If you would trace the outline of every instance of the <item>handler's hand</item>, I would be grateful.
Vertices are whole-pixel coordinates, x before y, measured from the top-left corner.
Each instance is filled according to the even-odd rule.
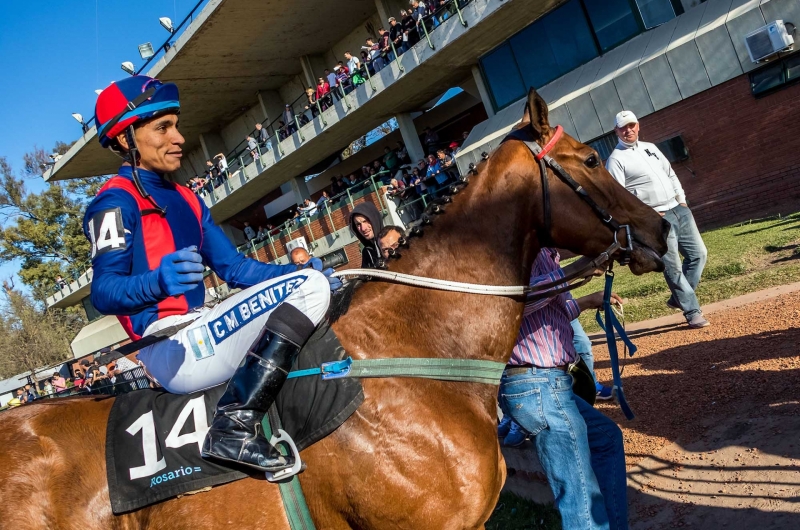
[[[599,291],[577,299],[576,300],[582,313],[585,309],[596,309],[602,307],[603,303],[603,299],[604,291]],[[611,297],[610,296],[612,305],[616,305],[623,306],[623,299],[616,294],[612,292]]]
[[[192,246],[164,256],[158,268],[158,282],[163,294],[167,296],[177,296],[185,293],[197,287],[203,280],[204,267],[202,261],[202,257],[197,251],[197,246]]]

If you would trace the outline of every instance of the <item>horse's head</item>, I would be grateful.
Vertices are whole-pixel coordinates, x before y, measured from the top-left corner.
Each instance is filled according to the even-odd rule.
[[[663,263],[660,257],[666,253],[669,223],[650,207],[642,202],[617,182],[604,167],[601,158],[594,149],[565,134],[552,147],[549,154],[586,192],[591,200],[614,218],[619,225],[628,225],[631,230],[633,249],[630,255],[630,270],[637,275],[653,271],[663,271]],[[540,239],[549,238],[552,245],[561,248],[565,248],[578,254],[594,257],[606,250],[613,240],[613,231],[578,193],[551,170],[548,175],[551,221],[545,218],[545,208],[539,208],[539,227],[549,227],[549,234],[540,234]],[[555,130],[549,124],[547,103],[531,88],[520,129],[528,127],[539,146],[544,146],[555,136]],[[539,178],[540,172],[534,157],[529,154],[525,159],[529,161],[531,174]],[[625,245],[625,235],[623,230],[616,233],[620,243]],[[614,256],[619,258],[622,251],[617,251]]]

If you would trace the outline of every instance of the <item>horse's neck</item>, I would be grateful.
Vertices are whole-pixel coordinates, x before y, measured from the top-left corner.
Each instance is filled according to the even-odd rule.
[[[390,261],[389,270],[428,277],[473,283],[500,285],[519,285],[527,282],[532,261],[539,248],[532,233],[535,197],[522,176],[509,170],[509,164],[488,162],[471,182],[424,231],[423,237],[411,238],[409,249],[401,249],[402,258]],[[507,298],[446,292],[371,282],[356,293],[350,311],[339,324],[345,337],[354,339],[355,353],[369,357],[390,356],[458,357],[507,360],[519,327],[522,304]]]

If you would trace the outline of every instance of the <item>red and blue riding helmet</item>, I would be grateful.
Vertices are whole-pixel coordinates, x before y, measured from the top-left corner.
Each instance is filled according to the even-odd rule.
[[[142,75],[135,75],[113,83],[101,92],[97,99],[95,111],[95,122],[97,126],[98,138],[103,147],[108,147],[112,140],[129,126],[141,120],[146,120],[165,113],[179,111],[180,107],[178,87],[172,83],[163,83],[157,79]]]

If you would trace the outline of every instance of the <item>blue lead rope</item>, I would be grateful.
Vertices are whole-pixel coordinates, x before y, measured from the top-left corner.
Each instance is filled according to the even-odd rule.
[[[614,273],[609,270],[606,274],[604,295],[602,309],[605,319],[604,324],[599,308],[596,314],[596,320],[605,333],[608,347],[613,379],[613,391],[624,414],[628,420],[632,420],[635,416],[625,398],[622,385],[619,363],[616,332],[628,348],[630,356],[633,356],[637,349],[618,320],[611,306],[611,298]]]

